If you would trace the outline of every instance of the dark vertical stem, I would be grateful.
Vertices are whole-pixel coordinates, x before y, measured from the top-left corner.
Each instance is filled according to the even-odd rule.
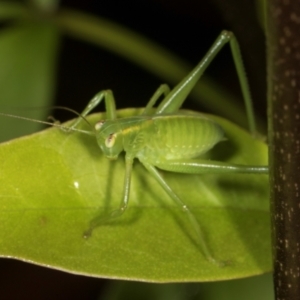
[[[268,74],[269,128],[271,187],[272,207],[274,266],[274,283],[276,299],[285,299],[289,300],[300,299],[300,0],[269,0],[267,10],[267,40]]]

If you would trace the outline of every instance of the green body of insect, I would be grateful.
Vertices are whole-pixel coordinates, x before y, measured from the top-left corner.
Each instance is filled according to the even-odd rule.
[[[242,90],[246,105],[251,132],[255,134],[255,124],[253,115],[251,99],[237,41],[231,32],[223,31],[205,56],[193,70],[171,91],[168,86],[164,84],[160,86],[148,103],[141,115],[129,118],[117,119],[114,97],[110,90],[100,91],[89,103],[82,114],[83,118],[104,99],[106,107],[107,119],[98,122],[95,126],[95,132],[89,133],[96,136],[98,144],[105,156],[111,159],[116,159],[121,152],[125,150],[125,160],[126,166],[123,197],[119,209],[111,212],[107,219],[119,216],[127,209],[129,197],[131,172],[134,159],[137,158],[160,184],[173,200],[178,203],[187,214],[198,236],[199,247],[208,260],[216,262],[210,250],[206,244],[199,223],[186,205],[169,186],[157,169],[189,174],[212,173],[249,173],[268,174],[268,166],[233,165],[215,161],[200,160],[200,156],[208,151],[224,138],[223,130],[217,123],[204,116],[179,112],[179,109],[192,89],[214,57],[226,43],[230,43]],[[95,228],[103,223],[103,219],[94,219],[84,237],[89,237]],[[84,119],[79,117],[69,129],[76,130],[77,125]],[[153,108],[158,99],[164,96],[161,102],[152,114]]]
[[[222,139],[224,135],[222,128],[214,122],[204,117],[194,115],[175,114],[163,115],[145,116],[121,119],[110,121],[103,123],[97,131],[97,140],[100,147],[107,157],[112,159],[116,158],[123,149],[129,157],[138,159],[143,162],[158,166],[170,160],[183,159],[188,159],[197,157],[206,152]]]

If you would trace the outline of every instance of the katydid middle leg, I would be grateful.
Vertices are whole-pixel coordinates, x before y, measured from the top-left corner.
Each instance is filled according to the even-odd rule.
[[[150,111],[153,107],[159,98],[163,95],[166,97],[169,94],[170,90],[169,86],[166,84],[162,84],[156,91],[150,99],[145,108],[141,114],[142,115],[146,115],[150,113]]]
[[[210,262],[218,263],[213,256],[205,240],[204,235],[199,224],[194,215],[187,206],[171,188],[157,170],[156,167],[163,170],[174,172],[190,174],[217,173],[249,173],[268,174],[268,167],[264,166],[253,166],[235,165],[214,161],[208,161],[202,160],[192,159],[187,161],[181,160],[167,161],[164,163],[159,163],[154,166],[142,160],[140,160],[145,167],[153,176],[172,199],[181,207],[184,212],[186,212],[193,227],[197,234],[199,246],[203,253]]]
[[[204,235],[200,226],[194,215],[187,206],[170,187],[161,175],[156,169],[155,167],[148,163],[142,160],[141,161],[141,162],[145,167],[153,176],[167,193],[182,209],[188,216],[190,221],[196,232],[197,236],[197,243],[200,248],[207,259],[212,262],[215,263],[219,264],[219,263],[213,256],[205,240]]]

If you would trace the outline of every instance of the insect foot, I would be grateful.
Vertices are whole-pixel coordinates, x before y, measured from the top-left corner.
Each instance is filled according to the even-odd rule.
[[[90,227],[85,231],[84,230],[83,237],[85,239],[87,239],[91,237],[93,230],[100,226],[105,224],[113,219],[120,217],[123,213],[125,211],[126,207],[119,207],[121,208],[112,211],[107,217],[99,216],[94,218],[90,223]]]

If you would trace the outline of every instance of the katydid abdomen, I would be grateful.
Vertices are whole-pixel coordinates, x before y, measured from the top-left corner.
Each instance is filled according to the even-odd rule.
[[[197,157],[211,149],[215,144],[224,139],[224,133],[221,127],[213,121],[203,116],[178,114],[169,114],[171,115],[154,116],[149,119],[145,120],[145,123],[141,124],[140,134],[136,132],[135,142],[142,146],[135,156],[150,163],[164,162],[168,160],[193,158]]]

